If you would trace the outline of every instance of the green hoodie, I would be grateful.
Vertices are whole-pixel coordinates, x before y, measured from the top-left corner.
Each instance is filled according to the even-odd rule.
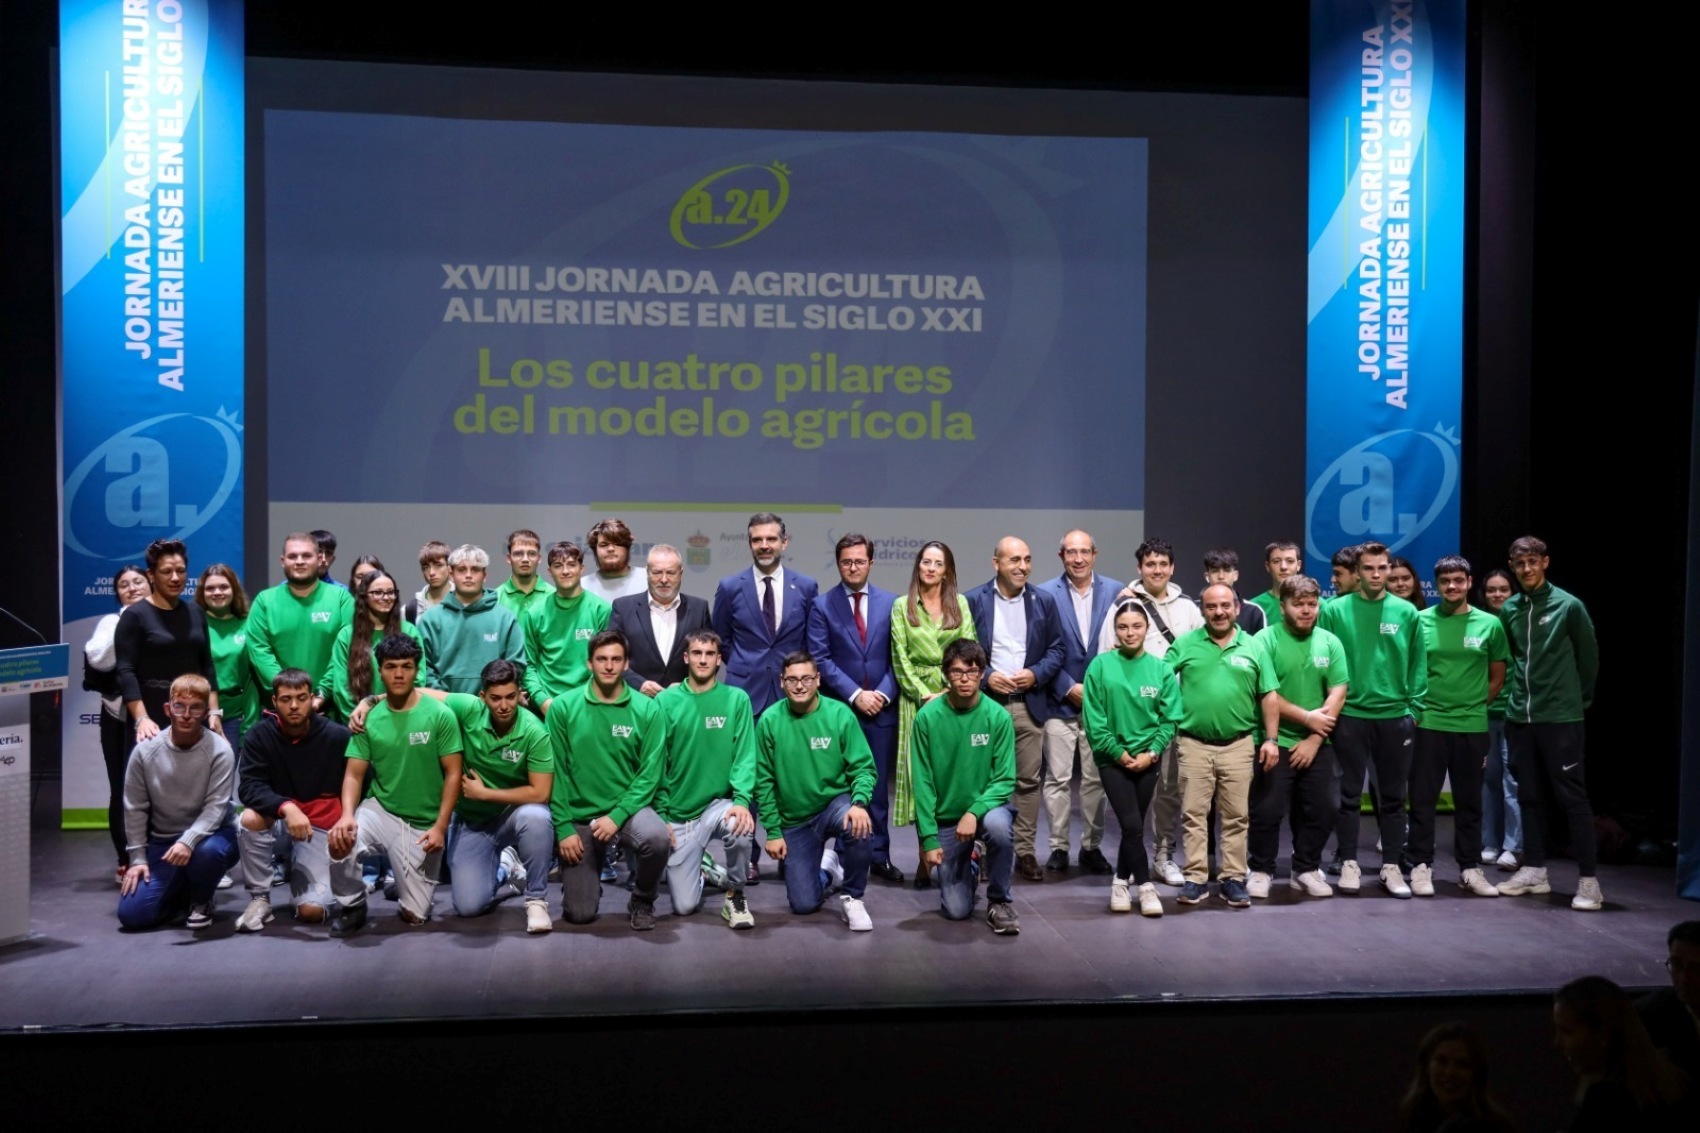
[[[989,810],[1009,802],[1015,787],[1014,725],[1005,707],[980,694],[973,707],[960,711],[950,704],[948,694],[934,698],[916,712],[910,744],[917,829],[923,852],[939,848],[938,828],[953,827],[968,812],[981,821]]]
[[[496,590],[487,587],[471,605],[463,605],[454,592],[420,616],[418,628],[430,679],[426,687],[452,692],[476,694],[480,690],[482,668],[492,660],[508,659],[525,668],[526,657],[521,629],[511,613],[499,604]]]
[[[1581,722],[1593,699],[1599,661],[1597,641],[1591,620],[1583,604],[1569,593],[1546,582],[1534,591],[1516,593],[1501,607],[1500,618],[1507,634],[1512,658],[1507,683],[1510,690],[1505,719],[1518,723],[1558,723]]]

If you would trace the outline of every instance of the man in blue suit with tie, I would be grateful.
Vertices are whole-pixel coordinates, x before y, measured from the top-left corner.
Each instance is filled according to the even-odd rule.
[[[783,520],[773,512],[753,514],[746,529],[754,567],[724,579],[718,585],[711,614],[711,624],[726,646],[727,684],[743,689],[749,696],[756,719],[770,705],[781,700],[780,679],[783,658],[790,652],[806,649],[806,634],[809,612],[818,592],[815,580],[788,570],[782,564],[789,537]]]
[[[891,665],[891,621],[896,595],[868,582],[875,553],[870,539],[853,532],[839,539],[834,550],[841,583],[816,598],[811,609],[807,630],[808,651],[817,661],[823,692],[850,705],[874,755],[877,779],[870,803],[872,875],[901,884],[906,876],[890,862],[888,824],[891,776],[897,743],[897,689]]]
[[[981,685],[991,699],[1004,705],[1011,717],[1016,739],[1015,839],[1016,869],[1025,880],[1039,882],[1045,879],[1034,852],[1043,765],[1043,728],[1048,715],[1049,688],[1063,665],[1065,650],[1059,614],[1052,597],[1026,584],[1033,566],[1029,546],[1018,538],[1004,537],[994,550],[995,579],[965,594],[980,643],[991,660]]]
[[[1064,535],[1059,550],[1064,573],[1037,588],[1053,599],[1059,615],[1066,656],[1050,687],[1044,731],[1045,782],[1042,791],[1050,828],[1051,853],[1045,865],[1046,871],[1067,872],[1069,854],[1071,810],[1070,786],[1076,754],[1079,758],[1082,829],[1079,864],[1093,874],[1110,875],[1114,869],[1101,850],[1105,802],[1097,764],[1079,721],[1086,667],[1099,651],[1099,629],[1123,584],[1095,573],[1097,549],[1090,534],[1077,528]]]

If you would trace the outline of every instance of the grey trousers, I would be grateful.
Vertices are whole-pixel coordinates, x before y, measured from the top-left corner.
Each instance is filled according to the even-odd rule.
[[[751,858],[754,834],[733,835],[726,824],[726,816],[732,805],[731,799],[717,799],[710,803],[702,815],[690,822],[669,824],[674,846],[665,866],[674,915],[689,915],[697,910],[702,901],[703,887],[701,860],[710,842],[717,840],[723,842],[727,874],[733,881],[732,887],[741,889]]]
[[[289,882],[294,905],[309,904],[327,908],[333,899],[346,908],[361,904],[366,897],[358,862],[354,855],[337,862],[330,857],[327,832],[314,827],[307,841],[291,841],[286,824],[280,819],[263,831],[254,832],[237,823],[237,836],[243,880],[252,897],[269,897],[272,884],[272,865],[278,840],[290,840],[291,850]]]
[[[428,919],[443,857],[441,850],[426,854],[418,844],[419,837],[425,833],[425,828],[416,828],[389,812],[374,798],[367,798],[357,810],[358,836],[352,858],[358,860],[371,855],[383,854],[388,856],[397,881],[398,902],[402,909],[420,920]]]
[[[589,823],[575,823],[572,828],[585,845],[585,853],[576,864],[561,861],[562,903],[563,917],[569,924],[587,924],[596,919],[601,893],[600,872],[603,860],[615,843],[633,853],[633,900],[653,902],[668,858],[669,846],[668,827],[651,808],[645,807],[628,818],[609,844],[598,842],[591,833]]]

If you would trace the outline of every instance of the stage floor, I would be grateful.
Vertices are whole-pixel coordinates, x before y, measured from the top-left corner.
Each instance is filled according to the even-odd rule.
[[[442,886],[430,925],[410,929],[379,895],[368,927],[346,942],[330,939],[323,926],[297,925],[286,910],[286,889],[273,890],[279,918],[259,935],[236,934],[233,922],[248,900],[240,885],[220,894],[214,927],[196,935],[179,926],[133,935],[118,931],[107,835],[60,831],[38,817],[33,841],[33,940],[0,949],[0,1029],[685,1012],[896,1006],[1460,994],[1548,990],[1582,974],[1603,974],[1630,988],[1664,984],[1665,931],[1698,910],[1675,896],[1669,869],[1603,867],[1604,912],[1573,912],[1574,864],[1556,862],[1550,897],[1481,899],[1460,894],[1450,862],[1439,865],[1436,898],[1398,901],[1366,878],[1362,893],[1321,900],[1300,897],[1279,877],[1270,899],[1236,911],[1218,901],[1182,908],[1162,886],[1167,916],[1108,915],[1108,879],[1071,871],[1014,889],[1022,930],[1018,937],[994,937],[982,917],[952,924],[939,916],[937,894],[872,880],[865,901],[876,928],[853,935],[830,909],[804,918],[790,914],[772,862],[764,859],[764,882],[748,891],[757,926],[746,933],[725,928],[712,889],[697,916],[676,918],[662,889],[657,930],[634,934],[625,923],[625,890],[605,886],[600,920],[583,928],[560,923],[558,885],[550,891],[557,930],[546,937],[526,936],[522,903],[511,900],[483,919],[457,919]],[[913,869],[912,835],[902,831],[897,864]],[[1449,845],[1450,821],[1442,818],[1439,843]]]

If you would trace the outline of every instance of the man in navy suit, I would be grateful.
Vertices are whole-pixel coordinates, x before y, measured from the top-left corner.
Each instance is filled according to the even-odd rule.
[[[853,532],[839,539],[834,550],[841,583],[816,598],[810,613],[807,632],[808,652],[817,660],[823,692],[850,705],[874,755],[877,782],[870,802],[872,875],[901,884],[906,876],[890,862],[888,825],[890,780],[897,743],[897,690],[891,664],[890,628],[896,595],[869,583],[874,551],[871,539]]]
[[[981,685],[989,697],[1005,706],[1012,719],[1016,738],[1015,841],[1017,871],[1028,881],[1044,881],[1044,874],[1034,853],[1043,765],[1043,728],[1048,715],[1049,688],[1063,665],[1065,650],[1059,613],[1051,597],[1026,584],[1033,566],[1029,546],[1018,538],[1004,537],[994,550],[995,579],[965,594],[981,645],[992,660]]]
[[[685,642],[687,635],[710,627],[708,605],[704,600],[682,594],[682,557],[675,547],[658,543],[649,550],[646,565],[647,591],[615,599],[608,628],[624,632],[629,644],[629,661],[625,679],[633,689],[651,697],[686,678]]]
[[[1037,588],[1052,599],[1058,611],[1066,656],[1049,688],[1048,717],[1043,724],[1046,779],[1042,790],[1049,823],[1051,853],[1045,865],[1047,871],[1067,872],[1069,854],[1071,810],[1070,786],[1077,753],[1080,765],[1080,798],[1082,825],[1079,865],[1093,874],[1110,875],[1114,869],[1101,850],[1105,802],[1098,769],[1079,719],[1086,667],[1098,652],[1098,630],[1123,584],[1095,573],[1097,549],[1090,534],[1077,528],[1064,535],[1058,550],[1064,573]]]
[[[818,592],[815,580],[785,569],[782,558],[789,542],[784,522],[778,515],[763,512],[752,516],[746,528],[754,568],[723,579],[718,585],[711,614],[712,627],[725,644],[727,683],[746,691],[757,719],[770,704],[783,700],[780,689],[781,662],[788,653],[806,649],[806,631],[809,612]]]

